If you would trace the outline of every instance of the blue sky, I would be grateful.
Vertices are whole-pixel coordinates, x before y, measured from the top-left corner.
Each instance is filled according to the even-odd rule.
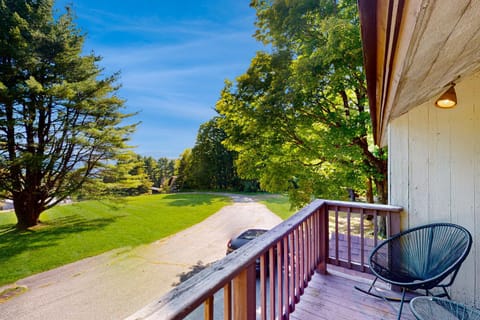
[[[264,49],[252,36],[254,32],[255,11],[249,7],[250,0],[138,0],[134,1],[88,0],[56,0],[56,6],[61,13],[66,4],[73,4],[77,25],[86,35],[85,52],[93,51],[104,58],[99,64],[109,73],[121,71],[119,95],[126,100],[127,112],[140,112],[133,120],[142,122],[132,137],[131,144],[136,146],[135,152],[146,156],[176,158],[187,148],[193,148],[199,126],[216,115],[213,109],[226,79],[233,80],[246,71],[256,51]]]

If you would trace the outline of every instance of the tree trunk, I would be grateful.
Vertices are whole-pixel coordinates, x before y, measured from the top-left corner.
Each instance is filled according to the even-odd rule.
[[[369,203],[374,203],[374,198],[372,182],[372,178],[370,177],[369,177],[366,182],[366,201]]]
[[[34,192],[22,191],[24,192],[14,193],[13,195],[13,199],[16,217],[17,217],[17,229],[24,230],[28,228],[32,227],[38,224],[40,215],[45,209],[44,205],[40,203],[39,199],[36,197]]]
[[[387,177],[385,176],[386,177],[382,180],[375,180],[375,184],[377,189],[378,201],[378,203],[385,204],[387,204],[388,200],[388,188]],[[383,237],[386,237],[387,233],[386,224],[386,217],[380,216],[378,222],[378,234]]]
[[[383,180],[375,180],[375,183],[377,190],[378,199],[378,203],[385,204],[389,203],[388,202],[388,183],[387,176],[385,175]]]

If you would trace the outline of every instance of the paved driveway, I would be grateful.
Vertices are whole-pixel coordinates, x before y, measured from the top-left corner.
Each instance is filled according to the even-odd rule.
[[[169,291],[180,280],[180,276],[192,270],[192,266],[208,264],[225,256],[227,240],[249,227],[270,228],[282,221],[264,206],[245,196],[233,196],[234,204],[223,208],[218,212],[200,223],[175,235],[150,244],[134,248],[123,248],[90,258],[20,280],[17,284],[29,288],[26,292],[0,305],[0,319],[30,320],[41,319],[55,320],[60,319],[122,319]]]

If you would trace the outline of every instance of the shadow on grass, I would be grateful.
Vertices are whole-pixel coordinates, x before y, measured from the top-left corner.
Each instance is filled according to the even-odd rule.
[[[34,250],[57,245],[58,242],[72,234],[77,234],[105,227],[115,221],[119,217],[111,218],[102,218],[90,220],[85,219],[77,215],[73,215],[68,217],[57,218],[41,224],[31,229],[23,231],[17,230],[13,224],[0,227],[0,250],[2,253],[0,256],[0,264],[6,262],[13,257],[22,253],[28,250]]]

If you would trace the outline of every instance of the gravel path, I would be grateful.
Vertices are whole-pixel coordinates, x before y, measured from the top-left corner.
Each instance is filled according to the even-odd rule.
[[[270,228],[280,223],[281,219],[253,199],[245,196],[231,195],[235,203],[225,207],[199,224],[174,235],[151,244],[133,248],[122,248],[23,279],[17,282],[17,285],[26,287],[28,291],[0,304],[0,319],[30,320],[41,319],[58,320],[95,319],[122,319],[169,291],[180,281],[180,277],[191,271],[194,266],[203,266],[224,257],[228,239],[251,227]]]

